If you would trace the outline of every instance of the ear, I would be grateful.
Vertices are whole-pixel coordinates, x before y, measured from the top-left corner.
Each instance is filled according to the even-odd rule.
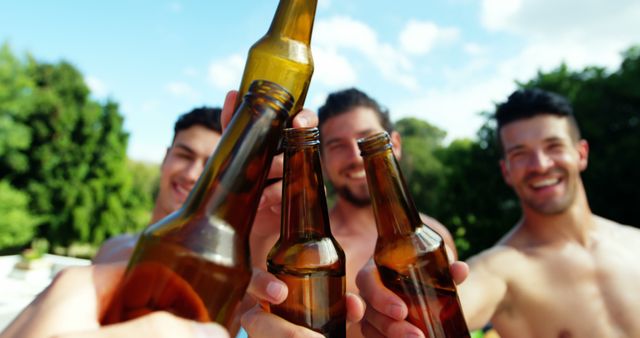
[[[513,186],[513,183],[510,177],[510,170],[508,162],[507,162],[503,159],[502,158],[499,162],[500,167],[503,179],[507,185],[512,186]]]
[[[581,172],[585,170],[586,169],[588,164],[589,146],[587,141],[583,139],[576,144],[577,152],[578,150],[579,162],[579,168]]]
[[[402,148],[401,143],[402,143],[400,134],[396,131],[392,131],[390,135],[392,146],[393,151],[398,160],[401,158],[402,154]]]

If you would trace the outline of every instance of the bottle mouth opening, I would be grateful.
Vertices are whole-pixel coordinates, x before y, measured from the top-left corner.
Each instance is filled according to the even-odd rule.
[[[319,135],[319,130],[316,126],[311,128],[287,128],[283,130],[284,138],[284,146],[287,147],[314,146],[320,144]]]
[[[252,97],[260,97],[268,100],[276,104],[286,110],[287,114],[290,114],[292,108],[294,103],[294,97],[287,89],[274,82],[266,80],[254,80],[251,84],[247,93],[244,98],[249,99]]]
[[[392,148],[391,147],[391,142],[390,135],[385,131],[379,132],[372,135],[361,138],[356,141],[361,152],[361,156],[365,156]]]

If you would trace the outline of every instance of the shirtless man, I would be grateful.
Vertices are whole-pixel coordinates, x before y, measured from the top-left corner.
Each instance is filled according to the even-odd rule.
[[[640,337],[640,322],[637,318],[640,308],[640,271],[637,260],[640,255],[640,230],[593,215],[590,210],[580,174],[587,166],[589,145],[581,137],[569,103],[562,96],[536,89],[518,90],[497,109],[498,133],[504,154],[500,164],[505,182],[512,187],[520,199],[522,218],[496,245],[469,260],[470,274],[458,290],[464,313],[470,329],[478,329],[490,320],[502,338],[551,338],[589,338]],[[409,333],[422,334],[407,322],[400,320],[406,316],[406,305],[381,285],[374,264],[368,264],[359,274],[357,280],[362,295],[368,304],[363,331],[368,336],[404,336]],[[401,312],[395,315],[386,310],[395,306],[403,307]]]
[[[153,224],[181,207],[202,172],[207,161],[215,149],[221,137],[222,131],[221,120],[221,108],[200,107],[180,116],[174,126],[174,136],[171,144],[167,149],[160,168],[160,178],[158,194],[149,224]],[[110,238],[103,244],[93,260],[94,263],[103,263],[127,260],[133,251],[139,234],[126,234]]]
[[[321,153],[324,173],[337,192],[337,199],[329,214],[332,233],[343,249],[347,260],[346,282],[347,292],[358,294],[355,278],[358,272],[372,257],[377,239],[377,232],[362,159],[356,141],[357,139],[383,130],[388,132],[391,136],[395,155],[400,159],[401,153],[401,139],[399,133],[394,130],[387,111],[383,110],[376,101],[357,89],[348,89],[330,94],[325,103],[318,112],[321,141]],[[259,259],[258,264],[266,261],[266,255],[277,239],[280,233],[272,233],[260,238],[254,236],[252,244],[252,256]],[[422,215],[423,221],[441,235],[455,259],[455,247],[452,237],[445,227],[433,218]],[[360,337],[360,325],[351,325],[347,333],[348,337]],[[251,336],[257,330],[245,327]],[[255,252],[262,252],[259,257]]]

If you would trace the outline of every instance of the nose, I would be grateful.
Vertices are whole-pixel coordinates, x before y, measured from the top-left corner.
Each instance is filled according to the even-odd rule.
[[[533,171],[539,172],[543,173],[548,171],[554,164],[553,159],[547,154],[543,151],[538,150],[534,152],[530,157],[529,162],[529,168]]]
[[[360,151],[356,140],[354,139],[350,142],[346,156],[347,155],[350,161],[361,161]]]
[[[195,161],[195,160],[190,162],[188,166],[186,166],[183,172],[183,178],[189,183],[195,183],[198,179],[202,173],[202,172],[204,168],[203,162],[202,164],[201,161]]]

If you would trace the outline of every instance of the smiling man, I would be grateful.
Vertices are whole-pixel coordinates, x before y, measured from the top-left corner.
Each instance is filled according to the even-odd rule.
[[[203,170],[208,159],[213,153],[221,137],[222,130],[220,121],[221,109],[217,108],[201,107],[192,110],[180,116],[174,126],[174,137],[170,146],[168,147],[160,168],[160,176],[159,189],[155,204],[149,224],[153,224],[181,207]],[[93,260],[94,263],[103,263],[119,261],[128,259],[134,248],[139,234],[125,234],[109,239],[103,244]]]
[[[556,338],[640,337],[640,321],[636,320],[640,309],[640,269],[637,260],[640,255],[640,230],[596,216],[591,212],[580,174],[587,167],[589,148],[587,142],[582,139],[570,105],[566,99],[558,95],[537,89],[516,90],[497,110],[498,133],[503,152],[500,164],[504,180],[518,194],[523,217],[495,246],[469,260],[470,275],[458,289],[463,310],[470,329],[480,328],[489,320],[502,338],[552,337]],[[365,330],[388,336],[404,335],[418,330],[386,310],[395,305],[402,306],[399,299],[381,286],[375,268],[368,266],[357,275],[361,293],[370,305],[366,317]]]
[[[335,204],[329,212],[332,233],[343,249],[347,258],[347,271],[346,275],[347,291],[355,293],[359,291],[354,281],[358,271],[372,258],[377,237],[377,232],[362,159],[357,144],[357,139],[385,130],[391,135],[394,153],[399,159],[401,155],[401,138],[398,132],[394,131],[388,113],[373,99],[360,90],[353,88],[331,93],[318,113],[321,142],[321,153],[324,172],[335,189],[337,196]],[[453,239],[445,227],[436,220],[421,214],[424,222],[438,232],[443,238],[450,249],[455,250]],[[349,329],[347,337],[355,337],[360,334],[358,325],[353,325]]]

